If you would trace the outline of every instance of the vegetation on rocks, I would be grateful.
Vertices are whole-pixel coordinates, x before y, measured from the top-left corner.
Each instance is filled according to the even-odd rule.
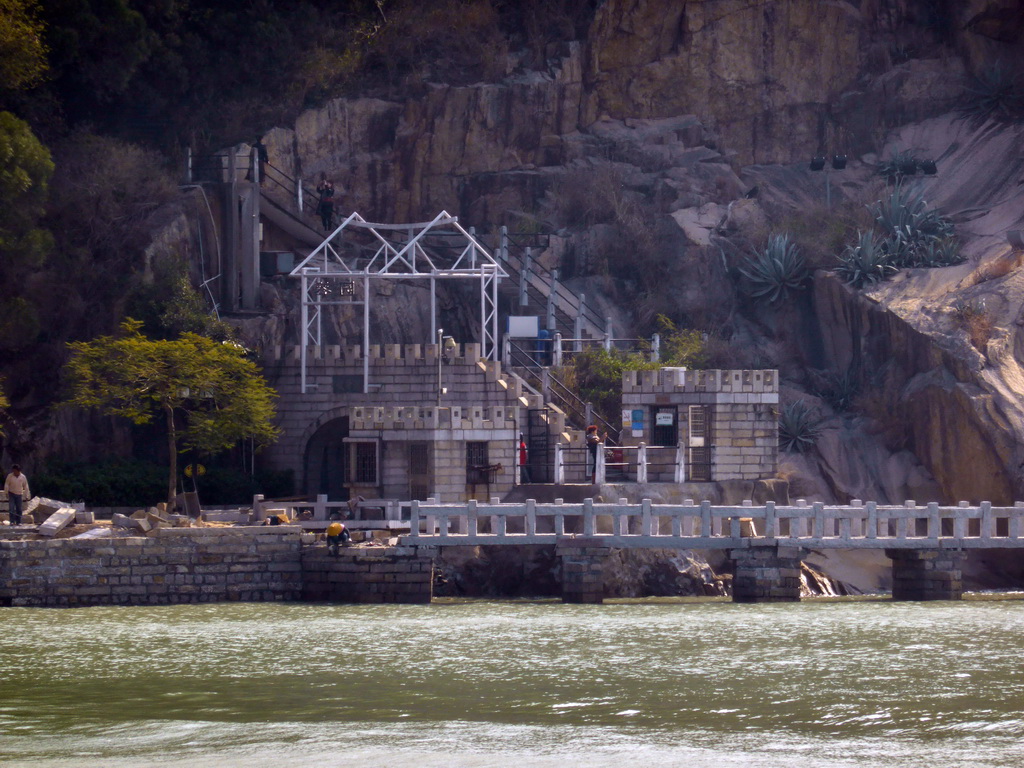
[[[783,451],[791,453],[806,453],[813,448],[821,430],[822,419],[816,410],[809,406],[802,399],[784,405],[781,409],[779,415],[779,445]]]
[[[961,109],[961,115],[976,123],[982,123],[990,119],[1005,122],[1014,122],[1024,119],[1024,77],[1007,69],[1000,63],[996,63],[981,71],[978,76],[972,78],[967,87],[967,101]]]
[[[763,249],[755,249],[748,260],[737,268],[746,280],[746,293],[755,298],[766,298],[770,304],[786,299],[790,294],[804,289],[810,276],[804,260],[795,244],[791,243],[788,235],[772,235]]]

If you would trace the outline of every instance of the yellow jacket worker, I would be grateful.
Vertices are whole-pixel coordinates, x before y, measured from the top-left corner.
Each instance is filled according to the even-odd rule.
[[[329,553],[333,555],[337,555],[339,545],[347,547],[350,540],[350,535],[344,524],[337,522],[332,522],[327,529],[327,545]]]

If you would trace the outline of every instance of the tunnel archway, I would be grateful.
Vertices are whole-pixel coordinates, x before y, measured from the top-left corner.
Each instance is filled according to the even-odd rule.
[[[318,428],[307,442],[304,463],[305,491],[309,495],[326,494],[329,500],[335,501],[348,500],[350,491],[346,486],[346,445],[344,441],[349,433],[349,419],[347,415],[330,420]]]

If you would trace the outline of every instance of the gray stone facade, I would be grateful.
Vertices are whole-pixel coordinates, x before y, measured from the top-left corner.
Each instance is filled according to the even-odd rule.
[[[520,378],[503,373],[499,364],[480,359],[479,344],[467,344],[439,362],[437,345],[398,345],[370,346],[368,358],[368,392],[364,392],[364,361],[359,346],[308,348],[306,392],[302,392],[300,349],[276,350],[265,362],[267,376],[280,395],[277,405],[281,438],[264,453],[264,462],[269,468],[293,471],[298,491],[307,495],[326,494],[333,500],[359,495],[369,498],[418,499],[434,498],[448,502],[504,496],[516,482],[518,438],[525,408],[544,406],[537,397],[524,393]],[[559,440],[565,419],[556,419],[549,429]]]
[[[778,372],[774,370],[687,370],[679,368],[663,368],[656,370],[632,371],[623,375],[623,445],[637,445],[642,442],[651,447],[648,453],[650,481],[671,482],[679,448],[685,467],[684,480],[690,482],[719,482],[733,480],[755,480],[776,475],[778,460],[778,413],[779,393]]]

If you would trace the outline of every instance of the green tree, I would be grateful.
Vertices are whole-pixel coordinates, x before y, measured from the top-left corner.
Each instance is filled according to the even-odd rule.
[[[4,286],[0,303],[0,347],[17,348],[33,342],[38,327],[34,311],[22,294],[27,276],[43,262],[52,245],[50,233],[38,225],[47,201],[48,184],[54,169],[49,151],[39,142],[27,124],[8,112],[0,112],[0,285]]]
[[[40,82],[47,71],[46,48],[43,42],[44,26],[38,17],[35,3],[30,0],[0,0],[0,89],[17,90],[28,88]]]
[[[66,405],[98,409],[105,414],[126,417],[136,424],[146,424],[161,414],[166,424],[169,458],[168,501],[173,504],[176,489],[178,452],[191,448],[210,454],[226,450],[245,437],[261,445],[271,442],[279,432],[272,424],[275,394],[240,346],[185,332],[178,340],[151,340],[141,335],[139,321],[125,320],[120,336],[102,336],[92,341],[69,344],[72,356],[67,365],[67,377],[73,388]]]

